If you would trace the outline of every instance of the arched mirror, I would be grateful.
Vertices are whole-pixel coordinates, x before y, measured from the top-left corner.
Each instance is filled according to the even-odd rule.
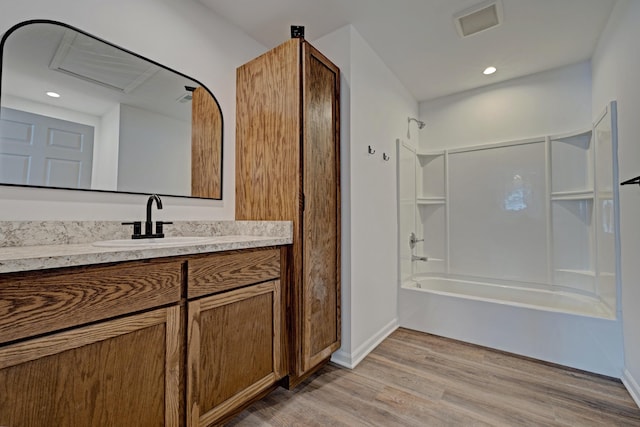
[[[79,30],[58,22],[37,20],[17,24],[3,36],[1,44],[0,129],[0,185],[11,185],[166,195],[218,199],[222,199],[222,114],[217,101],[210,91],[196,80]]]

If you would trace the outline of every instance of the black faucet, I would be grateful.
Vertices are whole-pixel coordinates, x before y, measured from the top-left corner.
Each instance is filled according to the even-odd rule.
[[[158,210],[163,208],[161,198],[156,194],[152,194],[147,201],[146,210],[145,233],[141,234],[141,221],[129,222],[121,223],[124,225],[133,225],[134,229],[132,235],[132,239],[160,238],[164,238],[163,225],[168,224],[172,224],[172,222],[157,221],[156,226],[155,233],[153,232],[152,209],[153,202],[155,201]]]
[[[153,229],[152,214],[152,207],[154,200],[158,210],[164,209],[163,208],[162,202],[160,198],[156,193],[148,197],[146,208],[145,234],[146,236],[153,237],[161,237],[159,236],[152,236],[153,234],[152,227]]]

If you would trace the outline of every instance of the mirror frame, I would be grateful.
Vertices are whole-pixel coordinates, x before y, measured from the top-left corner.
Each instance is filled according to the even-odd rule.
[[[77,32],[106,44],[178,75],[191,80],[199,85],[207,91],[215,102],[220,113],[220,163],[219,167],[220,191],[220,198],[214,198],[185,195],[158,193],[157,194],[164,197],[174,197],[209,200],[223,200],[224,152],[224,117],[221,106],[214,94],[203,84],[200,81],[155,61],[138,54],[73,26],[59,21],[44,19],[33,19],[31,20],[23,21],[9,28],[2,36],[0,43],[0,102],[2,97],[2,76],[4,60],[4,49],[6,41],[13,32],[25,26],[32,24],[50,24],[60,26]],[[131,194],[140,194],[147,195],[151,192],[142,192],[111,190],[76,188],[61,187],[37,185],[31,185],[4,183],[0,182],[0,186],[13,187],[50,189],[57,190],[98,192],[102,193]]]

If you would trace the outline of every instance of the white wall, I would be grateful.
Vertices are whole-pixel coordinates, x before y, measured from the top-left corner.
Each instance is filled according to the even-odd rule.
[[[640,51],[637,44],[640,39],[640,1],[619,0],[616,5],[592,59],[593,69],[593,113],[594,119],[612,99],[618,101],[618,144],[619,176],[621,181],[640,175],[640,86],[638,82],[640,74]],[[636,186],[620,187],[620,207],[622,303],[622,312],[624,339],[625,369],[623,380],[640,406],[640,311],[637,306],[640,301],[640,265],[637,261],[637,257],[640,252],[640,226],[637,219],[640,212],[640,189]]]
[[[58,119],[83,124],[97,128],[100,126],[100,118],[93,115],[54,106],[10,95],[2,94],[2,106]]]
[[[194,0],[112,0],[108,1],[88,0],[22,0],[3,3],[0,15],[0,34],[19,22],[31,19],[50,19],[67,23],[199,80],[215,94],[221,106],[224,120],[223,201],[213,201],[167,197],[162,215],[175,220],[192,219],[234,219],[235,169],[235,68],[263,52],[266,48]],[[108,220],[131,220],[144,215],[145,196],[76,191],[29,189],[0,186],[0,220],[54,219],[79,220],[101,219]]]
[[[151,193],[185,195],[191,194],[191,122],[170,117],[147,110],[122,104],[120,108],[120,123],[118,173],[118,189],[122,191],[145,191]]]
[[[98,144],[94,144],[92,175],[92,188],[102,190],[117,190],[118,172],[119,140],[120,138],[120,104],[118,103],[109,111],[102,116],[100,122],[99,131]]]
[[[591,74],[589,62],[584,62],[488,86],[454,95],[420,103],[420,119],[426,122],[426,127],[420,132],[420,143],[423,149],[446,148],[514,140],[568,132],[590,127],[591,121]]]
[[[344,293],[342,301],[343,325],[343,346],[333,360],[348,366],[354,366],[389,333],[397,327],[397,259],[398,249],[396,191],[396,139],[406,135],[407,117],[417,115],[417,102],[354,28],[348,26],[312,43],[340,67],[343,74],[341,93],[344,101],[347,96],[350,103],[347,112],[343,106],[341,118],[343,150],[348,149],[342,156],[342,172],[343,206],[350,218],[343,217],[343,285]],[[370,144],[376,151],[375,155],[369,155],[367,149]],[[382,159],[383,152],[392,157],[388,162]]]

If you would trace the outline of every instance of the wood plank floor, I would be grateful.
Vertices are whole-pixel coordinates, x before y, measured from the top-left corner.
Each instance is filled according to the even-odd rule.
[[[473,345],[399,328],[352,371],[330,364],[292,391],[279,389],[253,405],[233,419],[227,426],[640,426],[640,410],[619,381],[559,366],[547,364]]]

